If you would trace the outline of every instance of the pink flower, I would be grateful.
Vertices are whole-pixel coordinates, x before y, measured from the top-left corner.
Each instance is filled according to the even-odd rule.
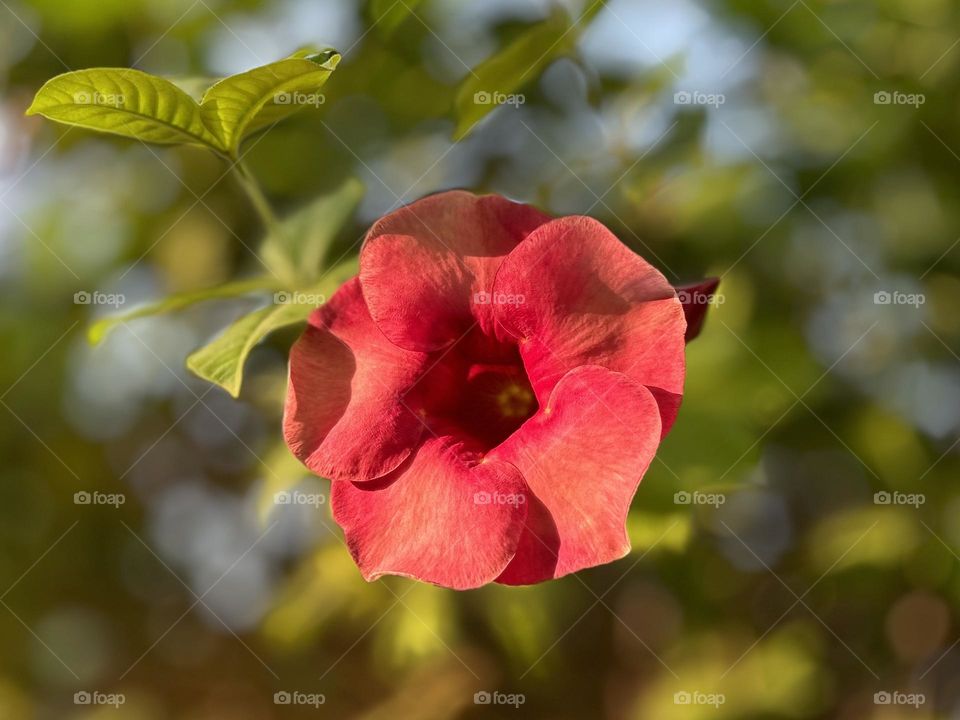
[[[684,342],[698,331],[717,280],[684,288],[680,296],[659,271],[631,251],[598,221],[580,215],[553,219],[528,206],[456,190],[427,197],[382,218],[370,229],[360,256],[360,273],[311,316],[309,325],[292,349],[283,433],[292,451],[313,471],[332,480],[332,514],[344,531],[350,551],[367,581],[392,573],[462,590],[495,581],[508,584],[535,583],[618,559],[630,550],[624,522],[635,491],[678,410],[684,385]]]

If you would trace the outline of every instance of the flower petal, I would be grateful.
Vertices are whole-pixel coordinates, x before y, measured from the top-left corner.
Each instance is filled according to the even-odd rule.
[[[526,487],[518,470],[508,463],[492,460],[479,460],[451,438],[428,438],[410,461],[390,475],[370,484],[333,483],[331,500],[334,518],[344,530],[348,547],[364,578],[371,582],[385,574],[401,575],[455,589],[473,588],[494,581],[514,556],[526,513],[525,498]]]
[[[698,283],[687,284],[676,287],[677,296],[682,304],[687,324],[685,336],[685,341],[688,342],[698,336],[702,328],[709,304],[710,299],[714,294],[720,282],[720,278],[709,278]]]
[[[495,291],[503,296],[523,297],[523,303],[495,305],[497,321],[505,331],[519,339],[522,359],[541,405],[560,379],[573,368],[593,364],[623,373],[652,390],[660,403],[664,435],[674,421],[682,395],[684,376],[684,312],[674,290],[661,273],[625,246],[601,223],[586,216],[562,217],[538,228],[503,261],[495,281]]]
[[[291,349],[288,388],[284,413],[284,436],[293,453],[308,467],[318,474],[335,480],[366,481],[380,477],[396,469],[418,445],[424,426],[403,396],[425,371],[428,355],[399,349],[384,338],[371,319],[362,296],[358,280],[354,278],[342,286],[329,302],[311,315],[307,328]]]
[[[526,527],[518,545],[517,554],[497,581],[506,584],[531,584],[618,559],[629,553],[630,546],[625,529],[626,516],[637,487],[654,456],[661,436],[659,407],[650,391],[625,375],[594,366],[573,369],[556,384],[546,405],[503,444],[489,453],[488,458],[509,462],[520,470],[534,498],[530,499]]]
[[[498,196],[478,196],[462,191],[449,191],[424,198],[385,216],[370,229],[361,253],[360,278],[371,315],[385,336],[397,345],[410,350],[429,352],[452,345],[478,321],[485,332],[494,328],[492,305],[484,300],[491,292],[495,274],[503,258],[534,229],[551,219],[532,207],[512,202]]]

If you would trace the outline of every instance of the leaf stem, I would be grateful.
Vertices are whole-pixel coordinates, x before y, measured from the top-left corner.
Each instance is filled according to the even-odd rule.
[[[255,177],[243,160],[237,158],[232,160],[232,168],[242,187],[260,219],[266,232],[266,237],[260,254],[268,263],[268,267],[276,264],[280,267],[270,268],[277,272],[281,280],[290,285],[296,284],[297,278],[296,270],[288,259],[283,247],[273,247],[283,245],[283,228]]]
[[[273,211],[267,199],[249,168],[242,160],[237,160],[232,166],[243,188],[260,218],[266,231],[272,234],[279,230],[279,221]]]

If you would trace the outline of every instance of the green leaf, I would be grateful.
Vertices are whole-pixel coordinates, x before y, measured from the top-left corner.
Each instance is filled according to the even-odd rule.
[[[536,78],[543,69],[558,57],[571,51],[578,39],[568,12],[557,7],[548,18],[528,28],[505,47],[475,67],[458,88],[454,103],[457,122],[454,134],[454,140],[462,139],[483,118],[500,105],[512,103],[522,104],[522,98],[518,98],[516,91]]]
[[[51,78],[39,91],[26,114],[38,114],[59,122],[155,143],[200,145],[235,157],[244,138],[254,132],[281,120],[308,105],[318,106],[325,99],[319,92],[341,59],[337,51],[304,49],[287,58],[215,82],[202,78],[181,78],[172,82],[134,69],[96,68],[67,73]]]
[[[188,94],[167,80],[134,69],[95,68],[67,73],[54,77],[42,86],[27,111],[27,115],[38,114],[58,122],[160,144],[191,144],[222,150],[222,146],[215,134],[205,125],[200,107]]]
[[[125,313],[106,317],[93,324],[88,330],[87,336],[90,343],[95,345],[102,341],[109,332],[118,325],[137,318],[155,315],[180,310],[201,301],[233,297],[249,294],[258,291],[278,289],[277,280],[267,277],[261,277],[232,282],[210,288],[176,294]]]
[[[221,80],[208,89],[200,103],[205,122],[217,135],[222,146],[235,155],[240,144],[247,135],[275,123],[307,106],[317,107],[325,101],[319,92],[340,61],[340,54],[330,50],[319,52],[302,50],[289,58],[265,65]]]
[[[314,308],[308,305],[282,304],[269,306],[246,315],[228,327],[216,340],[191,354],[187,359],[187,367],[196,375],[222,387],[233,397],[238,397],[242,382],[243,366],[246,358],[256,344],[274,330],[305,320]]]
[[[273,304],[240,318],[209,344],[191,354],[187,359],[187,367],[196,375],[222,387],[234,397],[238,397],[241,387],[245,360],[256,344],[276,329],[303,322],[317,306],[331,296],[342,283],[357,273],[358,263],[356,257],[335,267],[318,283],[307,290],[276,293]]]
[[[298,276],[308,283],[313,281],[319,276],[332,243],[337,233],[350,218],[364,194],[364,185],[356,178],[349,178],[333,192],[314,201],[281,222],[278,233],[267,238],[261,251],[261,255],[268,267],[278,269],[292,266]]]

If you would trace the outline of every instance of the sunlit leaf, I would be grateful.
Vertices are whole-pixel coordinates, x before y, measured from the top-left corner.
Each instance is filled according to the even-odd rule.
[[[351,216],[364,194],[364,185],[356,178],[350,178],[331,193],[317,199],[283,221],[278,234],[268,238],[260,252],[267,266],[279,268],[292,267],[298,276],[309,283],[318,277],[336,234]]]
[[[316,107],[324,102],[324,96],[319,92],[339,62],[341,56],[333,50],[318,52],[302,52],[292,57],[252,69],[223,79],[208,89],[201,102],[202,115],[207,125],[216,133],[222,146],[233,154],[247,135],[275,123],[305,107]]]
[[[305,320],[313,309],[310,305],[282,304],[265,307],[246,315],[227,328],[217,339],[189,356],[187,360],[187,367],[198,376],[222,387],[234,397],[238,397],[241,385],[244,361],[256,344],[274,330]]]
[[[455,100],[456,128],[454,134],[455,139],[461,139],[485,116],[500,105],[522,102],[516,91],[536,79],[540,72],[556,58],[570,51],[578,37],[570,17],[562,8],[558,8],[546,19],[530,27],[505,47],[475,67],[460,85]]]
[[[353,259],[340,264],[332,270],[318,283],[308,290],[276,293],[274,303],[244,316],[232,324],[219,336],[209,344],[191,354],[187,359],[187,367],[196,375],[222,387],[234,397],[238,397],[241,387],[245,360],[254,347],[274,330],[303,322],[314,309],[332,295],[343,282],[357,272],[357,260]]]
[[[58,122],[137,139],[147,142],[167,144],[189,144],[224,149],[216,135],[205,125],[200,107],[189,95],[170,81],[133,69],[94,68],[67,73],[54,77],[43,85],[27,111],[28,115],[38,114]]]
[[[181,310],[201,301],[241,296],[259,291],[279,289],[277,280],[267,277],[259,277],[251,279],[236,281],[209,288],[175,294],[153,303],[147,304],[128,312],[103,318],[91,325],[87,332],[88,341],[95,345],[102,341],[111,330],[118,325],[134,319]]]
[[[39,114],[55,121],[156,143],[201,145],[234,156],[245,137],[306,107],[320,105],[325,100],[319,91],[339,62],[340,54],[332,50],[302,50],[288,58],[216,81],[203,78],[182,78],[172,81],[132,69],[96,68],[62,74],[49,80],[38,92],[26,114]]]

